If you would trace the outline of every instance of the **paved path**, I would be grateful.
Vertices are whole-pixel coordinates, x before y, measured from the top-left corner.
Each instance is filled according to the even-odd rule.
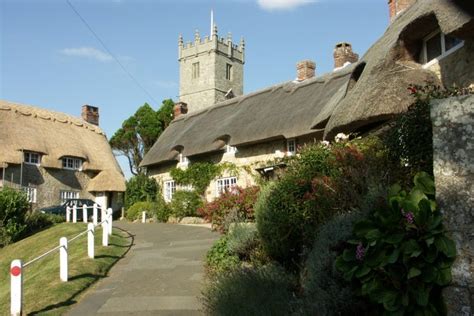
[[[131,233],[134,237],[134,244],[124,259],[120,260],[112,269],[109,276],[101,281],[87,293],[77,305],[67,315],[196,315],[202,315],[199,311],[201,307],[197,298],[200,294],[203,275],[203,259],[208,249],[219,236],[215,233],[211,232],[208,228],[167,224],[153,224],[121,223],[115,222],[114,225]]]

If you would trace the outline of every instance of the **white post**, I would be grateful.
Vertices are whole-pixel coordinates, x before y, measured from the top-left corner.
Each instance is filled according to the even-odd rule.
[[[23,298],[22,283],[22,269],[23,271],[22,261],[17,259],[12,261],[10,270],[11,280],[11,301],[10,308],[12,316],[21,316],[22,312],[22,302]]]
[[[94,226],[97,226],[98,221],[97,216],[98,216],[97,203],[94,203],[93,208],[93,222]]]
[[[143,211],[142,214],[142,223],[146,223],[146,211]]]
[[[87,214],[88,216],[87,206],[85,203],[83,206],[83,222],[85,223],[89,222],[88,221]]]
[[[106,211],[104,207],[100,206],[101,210],[101,221],[107,220],[106,219]]]
[[[88,226],[88,254],[89,258],[94,259],[94,225],[93,223],[89,223]]]
[[[66,209],[66,222],[70,222],[71,218],[71,210],[69,206],[67,206]]]
[[[109,220],[108,223],[109,225],[108,230],[108,234],[111,235],[112,235],[112,231],[113,217],[113,211],[110,207],[107,211],[108,211]]]
[[[102,224],[102,245],[104,246],[108,246],[108,226],[108,217]]]
[[[66,237],[61,237],[60,240],[60,250],[59,248],[60,254],[60,277],[61,281],[66,282],[68,281],[68,242]]]
[[[77,207],[75,204],[73,207],[73,214],[72,219],[73,223],[76,223],[77,221]]]

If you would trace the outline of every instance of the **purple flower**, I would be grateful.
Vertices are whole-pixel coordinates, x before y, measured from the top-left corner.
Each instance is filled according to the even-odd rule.
[[[357,245],[356,252],[356,259],[360,261],[362,261],[365,255],[366,250],[363,246],[362,243],[360,243]]]
[[[411,212],[406,212],[408,213],[404,213],[405,218],[406,220],[409,224],[413,224],[414,220],[414,214]]]

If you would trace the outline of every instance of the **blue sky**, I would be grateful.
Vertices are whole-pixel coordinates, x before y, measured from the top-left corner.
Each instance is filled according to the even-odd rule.
[[[220,36],[226,36],[230,30],[236,43],[243,36],[246,42],[246,62],[244,72],[244,92],[248,93],[281,82],[294,79],[296,75],[295,65],[299,60],[310,59],[315,61],[317,75],[331,71],[333,67],[333,48],[338,41],[352,42],[353,50],[361,55],[383,34],[389,23],[387,0],[231,0],[227,1],[181,0],[152,1],[148,0],[68,0],[126,69],[151,96],[141,89],[106,51],[65,0],[0,0],[0,99],[29,104],[78,116],[84,103],[100,107],[100,124],[109,138],[121,125],[122,121],[132,115],[146,101],[156,109],[166,97],[177,101],[179,85],[177,54],[178,37],[181,33],[186,41],[191,41],[197,28],[203,36],[209,34],[211,9],[213,9]],[[124,159],[119,159],[125,173],[129,173]]]

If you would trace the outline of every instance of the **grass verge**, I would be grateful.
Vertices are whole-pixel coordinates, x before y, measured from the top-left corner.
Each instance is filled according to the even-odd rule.
[[[102,229],[98,227],[95,233],[95,260],[87,257],[87,236],[86,234],[68,244],[69,266],[69,282],[61,282],[59,276],[59,250],[23,269],[23,289],[24,293],[23,310],[25,314],[36,314],[59,315],[63,314],[77,301],[80,294],[98,279],[105,277],[110,269],[128,250],[132,243],[132,238],[125,233],[115,228],[112,235],[109,239],[109,247],[102,247]],[[59,245],[59,238],[64,236],[70,239],[87,228],[86,224],[80,223],[62,223],[4,248],[0,249],[0,315],[10,315],[10,276],[9,272],[11,261],[15,259],[21,259],[24,263]]]

